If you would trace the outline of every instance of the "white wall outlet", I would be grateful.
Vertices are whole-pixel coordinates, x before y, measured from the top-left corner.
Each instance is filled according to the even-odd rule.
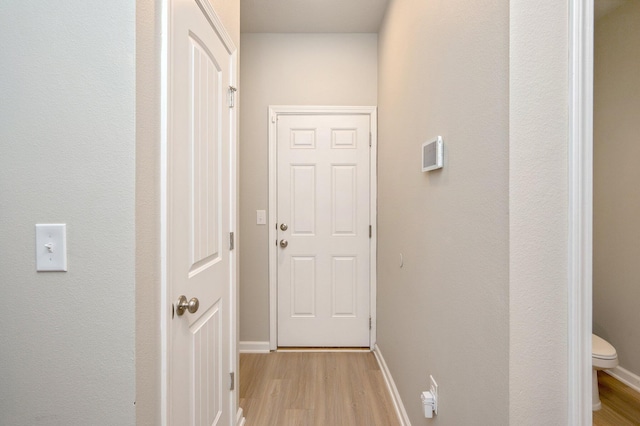
[[[257,210],[256,213],[257,213],[256,220],[256,224],[261,225],[266,225],[266,211],[264,210]]]
[[[438,386],[435,380],[431,374],[430,377],[430,391],[433,396],[434,400],[434,411],[437,416],[438,410]]]
[[[423,406],[424,414],[425,418],[433,418],[434,408],[434,398],[431,392],[429,391],[422,392],[421,399]]]
[[[67,271],[66,224],[36,224],[36,271]]]

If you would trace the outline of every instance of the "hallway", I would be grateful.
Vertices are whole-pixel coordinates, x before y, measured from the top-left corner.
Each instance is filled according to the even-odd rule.
[[[277,425],[346,425],[389,426],[398,425],[397,416],[383,376],[373,353],[366,352],[289,352],[284,351],[265,354],[240,354],[240,403],[246,419],[246,426]]]

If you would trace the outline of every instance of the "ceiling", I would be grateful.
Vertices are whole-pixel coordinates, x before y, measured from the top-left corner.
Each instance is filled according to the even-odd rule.
[[[387,6],[388,0],[241,0],[241,32],[296,33],[377,33]]]
[[[260,32],[275,33],[374,33],[378,31],[389,0],[241,0],[241,32],[256,33]],[[631,0],[594,0],[595,18],[597,20]]]

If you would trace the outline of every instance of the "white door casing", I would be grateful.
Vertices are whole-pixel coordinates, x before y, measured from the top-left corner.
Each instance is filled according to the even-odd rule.
[[[286,346],[373,347],[375,331],[370,329],[370,319],[375,313],[375,235],[370,236],[370,225],[375,225],[375,108],[341,107],[271,107],[271,141],[272,163],[270,191],[271,265],[272,316],[277,315],[277,341],[271,337],[271,346]],[[277,294],[277,309],[273,310],[274,290]],[[280,244],[283,239],[288,242],[285,248]]]
[[[569,97],[569,136],[568,140],[569,188],[569,230],[568,265],[568,372],[568,426],[590,425],[592,421],[592,384],[591,380],[592,368],[592,263],[593,241],[593,134],[594,6],[593,0],[571,0],[569,7]]]
[[[235,425],[235,391],[230,391],[230,374],[235,366],[235,310],[233,306],[235,286],[235,261],[229,245],[229,235],[235,228],[235,110],[228,107],[229,87],[233,85],[236,65],[235,48],[208,2],[199,0],[171,0],[168,5],[168,41],[166,121],[167,129],[165,160],[166,197],[163,206],[166,216],[164,226],[166,306],[166,352],[163,362],[167,369],[163,389],[163,398],[166,402],[163,423],[170,425]],[[178,315],[175,309],[180,295],[199,300],[199,310]]]

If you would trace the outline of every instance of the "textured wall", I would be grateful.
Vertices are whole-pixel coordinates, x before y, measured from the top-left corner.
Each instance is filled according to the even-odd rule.
[[[136,174],[135,178],[136,192],[136,369],[136,425],[159,425],[161,410],[161,356],[160,311],[161,292],[160,279],[160,145],[160,64],[161,42],[161,5],[155,0],[137,0],[136,5]]]
[[[135,2],[120,0],[97,3],[71,1],[47,2],[24,0],[0,5],[0,283],[3,299],[0,320],[0,425],[133,425],[135,421],[134,329],[135,247]],[[35,223],[67,223],[68,272],[40,273],[35,272],[34,227]]]
[[[567,314],[568,192],[567,188],[568,104],[568,2],[555,0],[532,2],[528,0],[510,0],[509,122],[509,242],[510,248],[509,275],[510,331],[509,376],[509,425],[567,425]]]
[[[640,181],[640,146],[638,142],[640,133],[640,47],[640,2],[632,1],[597,22],[595,34],[594,107],[594,204],[593,331],[614,345],[617,350],[621,366],[640,376],[640,308],[640,262],[640,193],[637,186]]]
[[[379,37],[379,67],[378,344],[393,376],[412,424],[426,424],[419,397],[421,391],[428,390],[430,373],[439,384],[439,412],[434,424],[451,425],[506,425],[508,421],[509,278],[508,199],[508,71],[509,7],[502,1],[484,1],[481,6],[473,2],[459,0],[447,1],[396,0],[391,2]],[[424,173],[420,169],[421,142],[442,134],[445,145],[445,164],[442,170]],[[404,267],[399,266],[400,253],[404,258]]]
[[[274,34],[242,33],[240,111],[240,242],[239,251],[240,273],[240,341],[269,341],[268,227],[264,225],[256,225],[256,209],[268,210],[268,122],[267,111],[269,105],[376,105],[377,59],[377,36],[373,34]]]

